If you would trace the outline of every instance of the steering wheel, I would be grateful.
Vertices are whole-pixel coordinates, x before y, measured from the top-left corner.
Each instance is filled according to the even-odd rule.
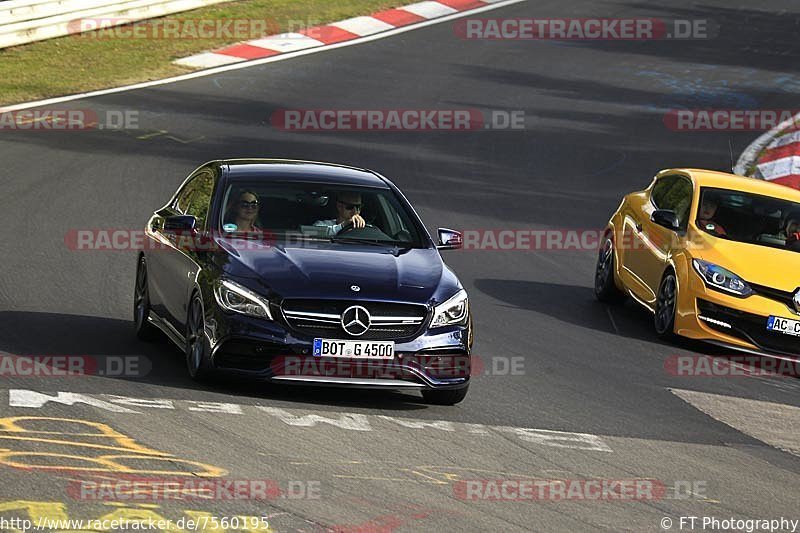
[[[362,230],[368,228],[374,228],[375,226],[371,224],[366,224],[364,228],[355,228],[350,222],[349,224],[341,229],[336,235],[340,235],[356,230]]]

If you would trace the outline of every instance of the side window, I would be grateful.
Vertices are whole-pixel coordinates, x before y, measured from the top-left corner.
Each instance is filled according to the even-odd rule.
[[[679,178],[669,192],[670,200],[674,205],[673,210],[677,215],[680,222],[680,226],[683,231],[687,228],[689,215],[693,193],[692,183],[688,180],[684,178]]]
[[[196,176],[192,180],[186,187],[189,189],[188,200],[184,214],[194,216],[197,220],[197,228],[204,228],[209,210],[214,189],[215,182],[213,170],[202,171]],[[179,198],[179,205],[181,199]]]
[[[196,177],[187,183],[184,187],[179,193],[174,206],[177,211],[181,214],[186,214],[191,196],[194,191],[194,184],[196,181]]]
[[[678,178],[677,176],[666,176],[659,179],[656,183],[651,193],[651,200],[657,209],[672,209],[671,207],[667,207],[666,197]]]
[[[680,176],[666,176],[657,182],[652,192],[652,200],[655,206],[659,209],[663,209],[670,210],[676,213],[680,222],[682,230],[687,227],[689,213],[693,191],[691,182],[687,179]]]

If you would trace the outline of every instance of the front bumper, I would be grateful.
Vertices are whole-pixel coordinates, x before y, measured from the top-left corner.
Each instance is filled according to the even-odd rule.
[[[394,358],[390,360],[359,360],[313,357],[312,352],[314,338],[295,331],[281,320],[271,321],[226,312],[214,305],[207,308],[206,329],[210,344],[210,364],[218,372],[278,383],[374,389],[416,390],[425,389],[458,389],[468,386],[471,369],[470,357],[472,340],[471,321],[468,326],[452,326],[429,330],[426,325],[415,338],[396,340]]]
[[[694,271],[690,270],[685,285],[679,291],[678,311],[676,315],[676,333],[689,338],[710,342],[722,346],[755,354],[780,357],[788,356],[793,359],[800,357],[800,338],[767,330],[766,325],[769,316],[776,316],[800,320],[800,315],[793,310],[784,302],[760,292],[745,298],[741,298],[708,288]]]

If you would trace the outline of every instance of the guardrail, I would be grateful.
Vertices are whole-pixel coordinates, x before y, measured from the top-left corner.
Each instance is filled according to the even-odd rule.
[[[81,25],[75,22],[80,19],[101,18],[109,21],[109,25],[114,25],[113,19],[122,19],[119,24],[163,16],[231,0],[6,0],[0,2],[0,48],[4,48],[81,32]]]

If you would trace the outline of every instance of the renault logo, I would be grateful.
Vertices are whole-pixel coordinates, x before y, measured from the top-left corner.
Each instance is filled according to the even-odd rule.
[[[793,298],[793,302],[795,310],[799,313],[800,313],[800,289],[798,289],[794,294]]]
[[[351,306],[344,311],[341,316],[341,325],[345,332],[353,336],[359,336],[364,334],[369,328],[371,324],[371,318],[367,309],[361,306]]]

